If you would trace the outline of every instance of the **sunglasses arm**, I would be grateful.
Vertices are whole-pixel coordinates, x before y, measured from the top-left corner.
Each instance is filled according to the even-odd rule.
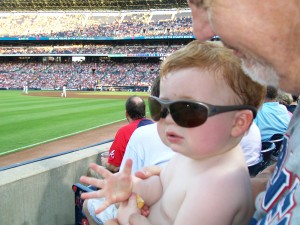
[[[255,118],[257,113],[257,109],[253,106],[247,105],[242,105],[224,106],[217,106],[209,105],[210,109],[209,113],[208,111],[208,116],[212,116],[217,114],[227,112],[241,110],[249,110],[251,111],[253,115],[253,119]]]

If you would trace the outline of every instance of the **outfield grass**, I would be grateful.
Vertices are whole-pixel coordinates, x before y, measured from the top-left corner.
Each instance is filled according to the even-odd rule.
[[[43,97],[22,95],[20,91],[0,91],[0,156],[9,153],[21,150],[35,145],[44,142],[64,136],[102,126],[103,125],[119,121],[124,120],[125,99],[107,99],[77,98]],[[139,92],[139,95],[144,94]]]

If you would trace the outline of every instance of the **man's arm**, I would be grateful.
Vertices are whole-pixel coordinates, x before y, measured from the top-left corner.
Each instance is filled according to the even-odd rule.
[[[108,162],[108,158],[101,158],[101,165],[103,166],[110,171],[114,173],[119,171],[120,167],[115,166],[109,163]]]
[[[119,171],[119,167],[117,167],[113,165],[108,163],[106,167],[106,168],[112,172],[114,172],[114,173]]]
[[[125,141],[125,131],[122,126],[117,132],[115,136],[114,140],[109,150],[109,157],[106,159],[101,160],[102,165],[104,166],[110,171],[114,173],[119,171],[120,167],[124,154],[127,142],[126,144]]]
[[[254,200],[255,200],[259,193],[266,190],[266,187],[269,180],[271,178],[275,168],[276,164],[274,164],[266,168],[260,173],[255,176],[256,177],[251,178],[251,183],[253,196]]]

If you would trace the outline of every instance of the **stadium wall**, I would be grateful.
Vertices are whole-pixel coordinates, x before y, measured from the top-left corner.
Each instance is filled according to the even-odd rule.
[[[75,214],[74,193],[72,190],[72,185],[78,182],[80,177],[86,174],[89,163],[95,162],[98,154],[109,149],[111,142],[107,142],[102,144],[86,148],[66,154],[31,163],[1,171],[0,182],[0,191],[1,195],[0,208],[0,224],[23,225],[68,225],[75,224]]]

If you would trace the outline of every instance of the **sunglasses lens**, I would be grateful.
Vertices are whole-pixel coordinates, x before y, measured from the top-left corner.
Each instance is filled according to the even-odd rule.
[[[161,114],[161,105],[156,99],[149,97],[148,101],[149,105],[149,108],[151,116],[154,121],[159,121]]]
[[[173,103],[169,105],[170,113],[173,119],[179,126],[186,127],[194,127],[202,125],[207,119],[208,113],[208,111],[206,107],[200,104],[195,103],[191,102],[179,101]],[[164,118],[167,116],[168,112],[167,108],[162,109],[161,103],[156,99],[150,96],[148,100],[149,104],[149,108],[151,116],[154,121],[158,121],[162,118]]]
[[[202,124],[206,121],[208,113],[208,111],[206,107],[195,103],[187,102],[177,102],[170,105],[170,112],[174,121],[180,126],[185,127],[194,127],[198,126]]]

